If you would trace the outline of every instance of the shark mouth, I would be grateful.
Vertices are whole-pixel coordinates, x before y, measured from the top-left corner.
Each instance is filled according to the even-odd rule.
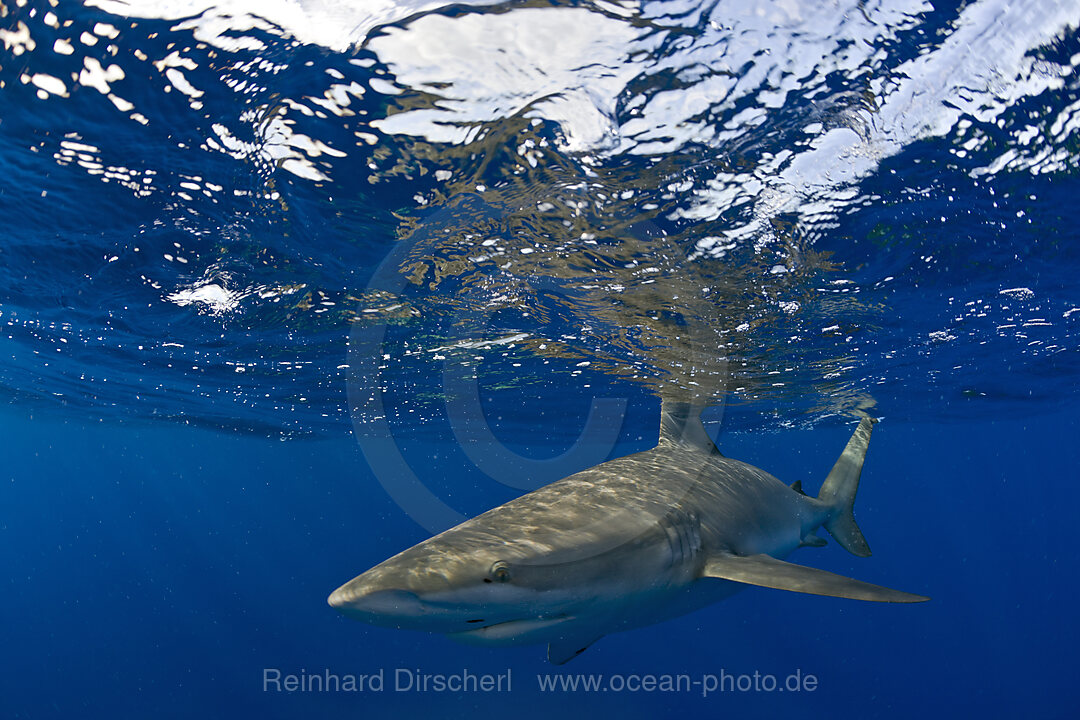
[[[503,645],[540,643],[561,635],[565,624],[575,619],[573,616],[563,614],[549,617],[512,620],[483,625],[460,632],[448,633],[447,637],[462,643],[478,645]]]

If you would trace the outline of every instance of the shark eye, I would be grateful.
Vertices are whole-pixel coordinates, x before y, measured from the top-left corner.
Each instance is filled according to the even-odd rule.
[[[503,561],[496,561],[492,566],[490,572],[490,577],[494,582],[505,583],[510,580],[510,569],[508,564]]]

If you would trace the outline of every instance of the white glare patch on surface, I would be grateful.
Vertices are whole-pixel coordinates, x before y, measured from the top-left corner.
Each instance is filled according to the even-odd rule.
[[[166,300],[182,307],[192,305],[198,306],[201,310],[214,315],[221,315],[235,310],[239,305],[242,296],[227,289],[216,283],[208,283],[196,287],[179,290],[166,296]]]
[[[64,97],[68,96],[67,88],[64,82],[58,78],[44,73],[37,73],[31,77],[31,82],[42,91],[48,94]]]
[[[116,64],[110,64],[108,68],[104,68],[98,60],[87,56],[84,60],[84,68],[78,76],[79,83],[84,86],[94,88],[103,95],[107,95],[111,92],[110,83],[123,79],[125,75],[124,71]]]
[[[467,142],[472,124],[510,116],[529,106],[528,117],[541,117],[560,123],[570,152],[612,147],[615,141],[614,109],[619,93],[642,69],[626,59],[631,47],[643,33],[629,25],[592,11],[570,8],[525,8],[502,15],[472,14],[453,18],[440,15],[423,16],[403,28],[391,28],[367,44],[394,73],[397,84],[415,88],[437,86],[445,99],[432,107],[399,113],[374,124],[385,133],[417,135],[434,142]],[[632,49],[646,50],[639,44]]]
[[[1020,287],[1014,288],[1003,289],[999,291],[999,295],[1003,295],[1020,300],[1028,300],[1033,298],[1035,294],[1033,291],[1025,287]]]
[[[88,0],[86,4],[120,16],[183,21],[175,28],[192,30],[196,39],[226,51],[263,49],[262,42],[244,34],[253,29],[274,33],[280,28],[301,42],[320,45],[336,52],[345,52],[362,42],[369,32],[376,27],[396,22],[416,14],[444,6],[443,0],[416,0],[401,2],[386,0],[303,2],[291,0]],[[494,4],[496,0],[465,0],[460,4],[473,5]]]

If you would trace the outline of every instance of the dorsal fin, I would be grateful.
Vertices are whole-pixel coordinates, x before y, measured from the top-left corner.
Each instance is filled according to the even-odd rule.
[[[680,401],[664,398],[662,402],[659,444],[674,443],[691,446],[711,454],[721,455],[702,424],[700,415],[705,406],[700,403]]]
[[[789,487],[793,490],[799,494],[805,496],[807,495],[803,489],[801,479],[796,481]]]

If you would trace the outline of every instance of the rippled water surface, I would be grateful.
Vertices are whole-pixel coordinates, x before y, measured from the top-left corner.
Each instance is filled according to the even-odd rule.
[[[141,2],[38,3],[4,0],[0,71],[3,234],[0,257],[5,394],[11,399],[116,418],[155,417],[290,436],[348,429],[346,387],[353,372],[352,415],[363,425],[380,390],[401,433],[442,412],[444,367],[475,375],[486,392],[519,392],[544,406],[544,383],[624,395],[695,382],[687,357],[702,353],[727,360],[699,384],[760,409],[763,423],[803,424],[861,407],[908,419],[1022,411],[1033,399],[1065,404],[1075,398],[1080,314],[1075,204],[1080,124],[1080,10],[1074,2],[976,2],[947,7],[921,2],[639,2],[458,4],[369,2]],[[359,373],[346,348],[355,327],[385,327],[384,361]]]

